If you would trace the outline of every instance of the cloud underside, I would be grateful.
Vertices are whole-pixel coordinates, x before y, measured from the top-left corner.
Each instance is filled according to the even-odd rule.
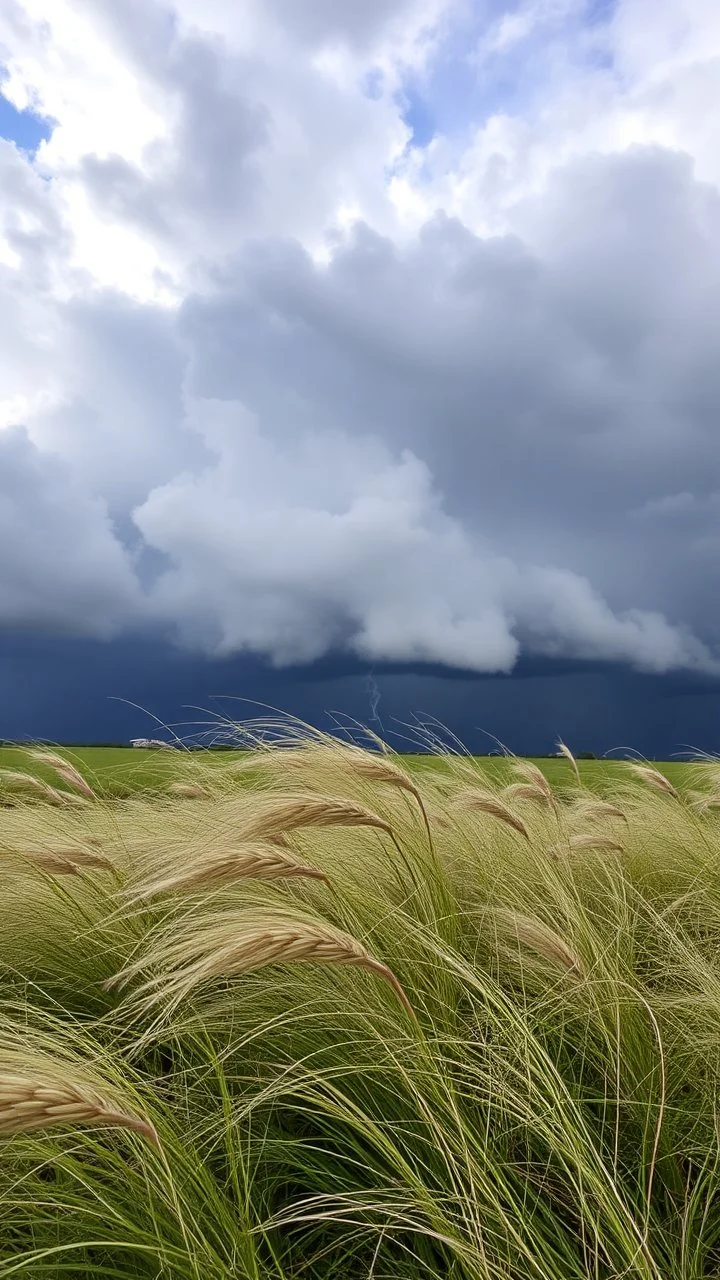
[[[431,94],[435,64],[460,21],[452,4],[264,5],[194,4],[59,2],[55,26],[35,23],[30,1],[16,0],[0,23],[0,54],[11,74],[5,89],[54,119],[52,135],[34,159],[0,140],[0,625],[103,637],[159,631],[209,654],[255,652],[284,667],[346,650],[365,662],[426,662],[479,671],[510,671],[522,654],[620,661],[647,671],[720,670],[717,612],[720,491],[717,439],[720,403],[720,193],[705,149],[693,156],[667,133],[667,98],[654,105],[660,133],[620,146],[614,137],[625,94],[642,95],[642,67],[629,88],[611,91],[573,26],[573,55],[542,102],[478,125],[471,138],[434,140],[424,152],[410,146],[406,91],[411,79]],[[541,6],[525,4],[510,25],[491,24],[475,53],[483,67],[542,27]],[[573,133],[557,137],[559,107],[577,95],[584,75],[589,100],[604,95],[609,137],[598,140],[580,118]],[[678,138],[688,95],[701,98],[709,49],[673,72]],[[619,0],[611,37],[628,62],[640,0]],[[128,103],[103,144],[91,115]]]

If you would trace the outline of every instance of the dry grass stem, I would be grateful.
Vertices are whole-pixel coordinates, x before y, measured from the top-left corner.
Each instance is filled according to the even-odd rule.
[[[97,798],[93,790],[79,771],[72,763],[56,753],[37,751],[33,751],[31,755],[33,759],[51,769],[66,783],[88,799],[93,800]]]
[[[45,1074],[13,1067],[12,1063],[0,1063],[0,1137],[43,1130],[60,1125],[96,1125],[121,1128],[141,1134],[158,1148],[160,1143],[155,1129],[149,1121],[121,1110],[112,1102],[80,1083]]]
[[[581,784],[580,774],[577,762],[574,756],[570,750],[562,740],[558,740],[557,747],[560,753],[570,763],[579,787]]]
[[[510,909],[497,908],[489,911],[499,934],[514,938],[521,947],[556,966],[576,978],[583,977],[583,966],[577,954],[560,936],[556,931],[537,917],[532,917]]]
[[[668,779],[659,771],[647,765],[633,763],[628,766],[630,771],[640,780],[659,791],[663,792],[679,800],[679,794],[676,789]]]
[[[187,995],[203,982],[213,979],[234,977],[271,964],[308,963],[351,965],[375,972],[391,986],[407,1011],[414,1017],[414,1011],[403,988],[391,970],[371,955],[356,939],[324,922],[297,919],[271,914],[255,917],[237,912],[223,912],[211,917],[179,939],[175,931],[168,941],[149,946],[147,954],[104,983],[106,989],[124,987],[143,970],[160,969],[159,974],[142,985],[136,993],[149,1007],[166,997],[177,999]]]
[[[130,898],[134,901],[144,900],[162,893],[191,890],[231,882],[241,879],[277,880],[282,878],[297,877],[313,878],[327,881],[328,877],[320,870],[302,863],[293,856],[280,850],[276,844],[268,842],[249,845],[235,850],[203,854],[196,865],[188,869],[180,869],[172,873],[149,880],[130,891]]]
[[[526,824],[501,800],[491,792],[476,788],[469,788],[458,793],[455,801],[464,808],[485,813],[501,821],[512,828],[529,841],[529,834]]]
[[[257,802],[252,813],[243,824],[243,839],[260,840],[308,827],[372,827],[383,831],[389,835],[393,834],[390,824],[365,807],[341,797],[319,797],[311,793],[299,793],[295,795],[263,798]]]

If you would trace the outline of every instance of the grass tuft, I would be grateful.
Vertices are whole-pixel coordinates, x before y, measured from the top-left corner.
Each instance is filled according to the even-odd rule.
[[[371,733],[364,748],[293,723],[267,722],[237,730],[242,756],[176,752],[142,763],[139,751],[115,787],[81,753],[13,752],[0,772],[0,1276],[85,1280],[301,1280],[714,1280],[720,1273],[720,814],[720,769],[712,759],[681,767],[578,762],[561,742],[554,761],[399,758]]]

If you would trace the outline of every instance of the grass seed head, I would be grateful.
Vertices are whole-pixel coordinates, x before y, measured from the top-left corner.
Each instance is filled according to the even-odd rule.
[[[581,834],[571,835],[569,839],[570,848],[575,851],[592,851],[622,854],[624,850],[624,846],[611,838],[596,834]]]
[[[514,760],[512,764],[512,770],[519,778],[535,787],[545,796],[547,804],[554,809],[557,808],[557,802],[551,786],[542,771],[533,762],[525,760]]]
[[[46,850],[23,850],[21,856],[34,866],[41,870],[53,875],[79,874],[79,864],[62,854]]]
[[[573,815],[588,821],[603,821],[607,819],[616,819],[621,820],[627,824],[629,820],[623,810],[611,802],[592,798],[581,798],[574,803],[570,811]]]
[[[532,783],[520,783],[509,784],[501,793],[506,799],[513,800],[517,799],[530,801],[544,807],[554,807],[554,800],[549,800],[547,790],[539,787]]]
[[[578,785],[582,784],[581,783],[579,768],[576,759],[570,750],[562,740],[558,740],[557,747],[561,756],[568,760],[575,775]]]
[[[81,773],[72,763],[56,753],[39,751],[33,751],[31,755],[33,759],[51,769],[64,781],[87,799],[92,800],[97,798],[95,793]]]
[[[0,1136],[29,1133],[62,1125],[115,1127],[139,1133],[159,1148],[157,1132],[150,1122],[119,1107],[114,1100],[106,1097],[82,1081],[75,1080],[59,1065],[53,1070],[41,1070],[35,1065],[23,1067],[21,1056],[4,1055],[5,1061],[0,1058]]]
[[[16,770],[1,770],[0,779],[12,788],[28,791],[49,803],[58,806],[63,805],[63,795],[49,784],[31,774]]]
[[[403,769],[391,759],[387,752],[374,752],[355,745],[333,741],[321,741],[316,743],[308,743],[299,747],[267,753],[264,763],[286,779],[290,773],[322,777],[325,772],[341,769],[348,774],[376,783],[389,785],[408,792],[417,800],[421,799],[419,790]]]
[[[163,893],[189,891],[244,879],[272,881],[284,878],[301,877],[328,880],[324,872],[303,863],[292,854],[284,851],[276,843],[258,842],[233,850],[202,854],[191,867],[181,867],[164,875],[148,879],[130,892],[129,896],[134,901],[144,900]]]
[[[686,794],[686,799],[693,810],[697,813],[701,814],[710,812],[714,810],[720,809],[720,795],[711,793],[690,792]]]
[[[406,1010],[415,1016],[404,989],[390,969],[371,955],[363,945],[350,935],[324,922],[271,913],[224,911],[190,924],[184,935],[178,937],[176,923],[172,932],[149,946],[145,954],[105,983],[105,988],[123,987],[144,970],[156,970],[158,975],[144,983],[136,994],[146,1010],[166,998],[175,999],[188,995],[204,982],[217,978],[231,978],[270,965],[283,965],[298,962],[349,965],[364,968],[380,975],[393,989]]]
[[[373,781],[396,787],[411,794],[416,800],[420,800],[420,793],[418,788],[407,775],[402,768],[387,755],[355,748],[350,750],[348,758],[356,774],[360,777]]]
[[[169,793],[173,795],[185,798],[208,798],[211,794],[208,789],[198,784],[177,782],[170,785],[168,789]]]
[[[489,913],[495,924],[499,937],[514,938],[521,948],[548,962],[576,979],[583,977],[583,967],[578,955],[562,938],[556,931],[539,918],[527,915],[511,909],[498,908],[492,909]]]
[[[501,799],[491,792],[478,788],[467,788],[457,794],[456,802],[464,808],[485,813],[501,821],[512,828],[529,841],[529,833],[526,825]]]
[[[116,865],[111,857],[97,849],[92,849],[81,846],[71,846],[47,851],[54,857],[66,858],[78,868],[83,868],[105,870],[116,870]]]
[[[679,795],[676,789],[669,780],[659,771],[648,765],[632,763],[628,766],[631,773],[643,782],[657,790],[679,799]]]
[[[268,797],[258,801],[243,824],[243,839],[260,840],[309,827],[372,827],[393,835],[390,824],[365,807],[341,797],[320,797],[312,793],[300,793],[293,795]]]

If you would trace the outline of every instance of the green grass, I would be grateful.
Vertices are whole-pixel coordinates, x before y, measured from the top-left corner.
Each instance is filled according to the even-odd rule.
[[[583,785],[600,792],[611,790],[625,776],[626,762],[601,759],[588,761],[578,761],[578,766]],[[536,758],[528,757],[541,770],[552,786],[565,787],[572,783],[572,774],[568,762],[563,759],[542,757]],[[502,786],[510,782],[512,774],[512,759],[505,757],[476,757],[476,762],[492,783]],[[680,789],[689,783],[690,767],[687,763],[678,761],[653,762],[653,766],[659,770]],[[412,755],[403,758],[410,768],[417,769],[442,767],[442,757]]]
[[[75,763],[91,780],[101,795],[108,797],[124,797],[147,790],[164,790],[171,781],[184,777],[188,766],[188,753],[118,747],[73,746],[59,749],[61,754]],[[584,784],[598,791],[610,790],[617,780],[623,776],[623,762],[609,760],[579,761],[580,773]],[[571,777],[567,760],[539,758],[534,761],[554,786],[566,786]],[[510,779],[511,766],[507,758],[477,757],[477,762],[492,782],[501,785]],[[208,768],[221,770],[235,760],[242,759],[244,752],[203,752],[190,755],[190,765],[200,759]],[[22,748],[0,747],[0,769],[24,769],[28,761],[27,749]],[[408,754],[402,756],[403,763],[412,771],[442,768],[441,756]],[[677,786],[682,788],[689,773],[687,763],[676,762],[657,762],[656,766]],[[37,774],[51,781],[51,772],[41,767],[35,767]]]
[[[171,781],[184,777],[188,766],[188,753],[180,750],[170,751],[114,747],[75,746],[57,748],[60,754],[77,765],[104,797],[123,797],[149,790],[164,790]],[[28,748],[0,747],[0,769],[22,770],[28,767]],[[210,768],[223,768],[233,759],[242,758],[243,752],[205,752],[200,753],[203,764]],[[34,772],[48,781],[52,780],[52,772],[45,767],[33,765]],[[189,761],[198,760],[194,752]]]
[[[232,774],[227,756],[108,760],[109,770],[149,767],[147,791],[127,777],[128,797],[71,803],[69,781],[44,770],[56,790],[45,793],[10,779],[0,830],[0,1277],[146,1280],[617,1280],[717,1280],[720,1263],[720,767],[683,765],[681,792],[617,766],[587,762],[578,788],[568,761],[541,761],[556,791],[545,791],[525,762],[366,757],[315,737],[301,752],[264,752],[257,768]],[[102,1125],[106,1113],[154,1127],[158,1146],[132,1128]],[[59,1093],[85,1117],[50,1122]],[[169,791],[181,766],[193,796]],[[101,778],[104,756],[82,759]],[[40,1107],[44,1127],[25,1132]]]

